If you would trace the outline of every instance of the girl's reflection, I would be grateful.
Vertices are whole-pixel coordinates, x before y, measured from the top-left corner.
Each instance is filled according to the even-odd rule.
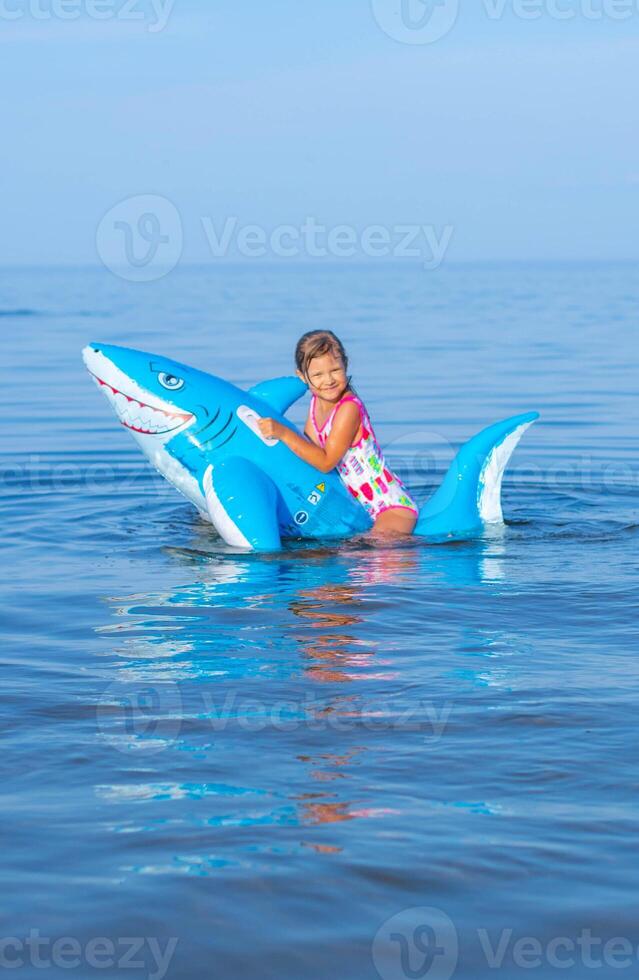
[[[361,561],[351,564],[345,577],[351,581],[327,583],[299,589],[296,596],[289,602],[289,609],[301,622],[292,635],[299,644],[306,663],[305,674],[315,683],[351,684],[372,679],[389,681],[393,674],[371,673],[380,643],[370,638],[373,629],[366,629],[371,585],[396,583],[404,576],[414,575],[417,563],[413,554],[395,549],[381,549],[374,552],[364,552]],[[352,801],[338,800],[335,793],[310,792],[296,797],[302,823],[313,825],[338,823],[374,814],[367,809],[356,807]],[[338,735],[342,727],[361,729],[358,720],[366,716],[366,699],[363,695],[340,692],[313,712],[314,723],[325,721],[328,730]],[[366,746],[355,746],[346,751],[298,755],[299,761],[309,767],[309,775],[315,782],[338,784],[347,779],[355,760],[366,750]],[[320,853],[334,853],[338,848],[307,843]]]

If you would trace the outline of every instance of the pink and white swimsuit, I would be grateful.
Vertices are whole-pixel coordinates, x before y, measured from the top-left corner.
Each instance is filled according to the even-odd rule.
[[[364,506],[373,520],[390,507],[409,510],[417,517],[419,508],[408,494],[402,482],[387,466],[364,405],[354,393],[348,392],[335,406],[321,428],[317,424],[315,411],[316,407],[316,395],[311,398],[310,418],[320,445],[325,446],[339,407],[349,401],[355,402],[359,410],[362,433],[359,440],[350,446],[337,467],[340,477],[354,498]]]

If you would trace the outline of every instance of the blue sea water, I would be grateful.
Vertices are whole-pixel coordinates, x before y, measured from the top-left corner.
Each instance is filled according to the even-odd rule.
[[[153,284],[130,284],[100,269],[3,270],[0,275],[3,594],[1,604],[4,666],[0,720],[3,729],[1,967],[16,976],[222,978],[461,979],[636,976],[639,933],[636,916],[639,755],[637,751],[639,470],[636,458],[639,276],[637,265],[459,265],[428,273],[408,265],[255,265],[182,269]],[[281,555],[249,555],[225,546],[189,504],[152,471],[85,373],[79,350],[92,339],[166,353],[246,386],[290,370],[293,344],[302,331],[322,325],[337,330],[350,352],[353,376],[391,461],[422,501],[438,483],[457,445],[491,421],[532,408],[543,414],[518,448],[503,488],[506,524],[477,541],[436,546],[417,541],[390,547],[288,543]]]

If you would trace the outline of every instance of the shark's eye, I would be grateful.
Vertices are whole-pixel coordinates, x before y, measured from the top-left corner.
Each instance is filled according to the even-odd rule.
[[[160,372],[159,371],[158,378],[159,383],[165,388],[172,391],[180,390],[185,384],[184,380],[168,373]]]

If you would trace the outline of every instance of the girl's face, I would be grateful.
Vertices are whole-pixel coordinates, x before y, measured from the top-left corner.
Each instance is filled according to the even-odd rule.
[[[328,402],[339,401],[348,385],[346,372],[342,358],[331,353],[327,353],[310,360],[306,379],[299,371],[298,376],[304,381],[308,383],[312,393]]]

